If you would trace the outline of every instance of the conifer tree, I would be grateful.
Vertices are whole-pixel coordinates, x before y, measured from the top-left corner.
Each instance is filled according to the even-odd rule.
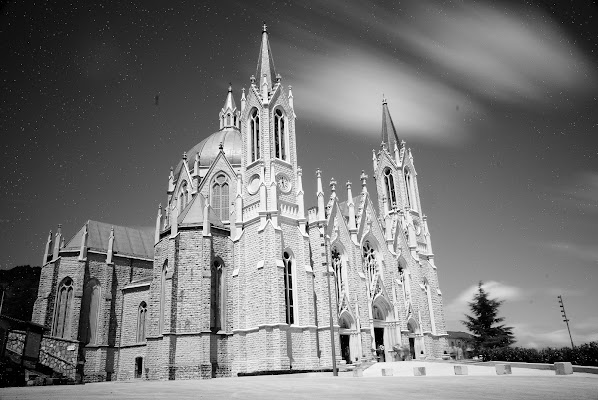
[[[473,301],[468,303],[473,315],[465,315],[466,321],[461,321],[474,336],[474,346],[476,351],[509,346],[515,342],[514,336],[512,332],[513,327],[508,327],[503,324],[497,325],[504,321],[504,317],[498,317],[498,309],[504,302],[504,300],[492,299],[488,298],[488,293],[484,290],[482,281],[480,281],[478,287],[478,291],[474,296]]]

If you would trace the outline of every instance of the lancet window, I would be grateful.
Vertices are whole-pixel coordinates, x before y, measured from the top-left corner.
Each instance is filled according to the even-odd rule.
[[[274,129],[275,147],[275,157],[286,161],[286,156],[285,141],[286,137],[285,132],[285,118],[283,113],[281,109],[277,108],[274,114]]]
[[[286,323],[290,325],[294,323],[294,292],[295,283],[294,285],[293,263],[293,259],[289,251],[285,251],[283,254],[284,274],[285,295],[286,315]]]
[[[137,342],[146,342],[146,323],[147,309],[147,305],[145,301],[142,301],[139,306],[138,310],[137,329]]]
[[[386,192],[386,196],[388,200],[389,209],[391,209],[397,205],[396,200],[394,181],[394,179],[390,168],[386,168],[384,171],[384,183]]]
[[[369,240],[366,240],[362,246],[363,268],[369,285],[371,289],[373,289],[374,279],[376,278],[377,268],[376,254],[375,249],[372,245]]]
[[[258,111],[255,107],[251,112],[250,117],[250,121],[249,128],[250,126],[251,149],[251,158],[252,162],[257,160],[261,157],[260,152],[260,126],[259,115]]]
[[[337,305],[340,307],[344,285],[344,280],[343,273],[344,275],[342,260],[341,255],[337,249],[333,247],[331,254],[332,264],[335,276]]]
[[[221,220],[222,221],[229,221],[229,187],[228,180],[226,176],[220,173],[216,178],[212,187],[212,207]]]
[[[70,338],[71,313],[73,293],[73,282],[71,278],[68,277],[63,280],[58,289],[55,312],[53,335],[60,338]]]
[[[224,316],[225,310],[224,273],[224,265],[221,259],[214,260],[211,267],[211,279],[210,326],[212,330],[217,332],[223,328]]]

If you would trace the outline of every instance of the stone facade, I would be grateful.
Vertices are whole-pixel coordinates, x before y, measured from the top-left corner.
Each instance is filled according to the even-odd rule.
[[[355,188],[331,180],[329,196],[324,194],[321,171],[317,171],[317,207],[306,211],[301,169],[298,165],[293,96],[274,69],[267,33],[264,28],[257,72],[237,109],[231,88],[219,116],[221,129],[188,151],[169,176],[166,207],[159,207],[153,238],[133,230],[89,221],[66,246],[61,246],[61,231],[48,239],[33,321],[51,326],[52,334],[79,344],[78,357],[86,381],[121,379],[198,379],[257,373],[331,369],[333,329],[335,361],[348,363],[396,359],[398,347],[408,347],[414,358],[440,358],[447,346],[442,299],[426,216],[422,212],[412,152],[398,138],[385,100],[383,104],[382,147],[373,154],[373,198],[364,172]]]

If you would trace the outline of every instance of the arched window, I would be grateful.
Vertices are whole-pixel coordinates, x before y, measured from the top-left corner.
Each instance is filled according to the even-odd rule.
[[[84,291],[82,321],[82,328],[80,333],[81,341],[87,344],[95,344],[99,343],[98,333],[101,290],[101,285],[97,279],[91,279],[84,288]]]
[[[290,325],[290,324],[294,324],[295,319],[294,316],[294,301],[293,294],[294,286],[293,264],[293,260],[291,255],[289,251],[285,251],[283,254],[284,274],[285,295],[286,317],[286,323]]]
[[[146,324],[147,306],[146,302],[142,301],[139,306],[138,310],[137,333],[137,342],[146,342]]]
[[[341,298],[343,292],[344,286],[344,279],[343,274],[344,274],[342,262],[341,255],[337,249],[338,248],[333,248],[331,254],[332,264],[335,276],[337,303],[340,308]]]
[[[216,332],[223,329],[225,318],[225,311],[224,280],[224,265],[221,259],[214,260],[211,267],[211,281],[210,326],[211,329]]]
[[[364,265],[364,271],[368,284],[372,285],[376,276],[377,268],[376,255],[375,250],[369,240],[366,240],[362,247],[362,253]]]
[[[390,168],[386,168],[384,171],[384,181],[386,192],[386,196],[388,200],[389,210],[396,206],[396,199],[394,183],[394,179]]]
[[[185,207],[188,203],[188,192],[187,183],[188,182],[184,181],[181,186],[180,192],[179,195],[180,203],[179,214]]]
[[[238,116],[234,115],[234,126],[237,127],[237,117]]]
[[[54,320],[53,335],[60,338],[70,338],[71,313],[73,293],[73,282],[71,278],[67,277],[62,282],[59,287],[57,294]]]
[[[227,121],[226,124],[228,126],[232,125],[231,124],[231,115],[229,114],[227,114],[226,121]]]
[[[259,116],[258,111],[255,107],[251,112],[250,117],[250,126],[251,148],[251,161],[253,162],[261,157],[260,152],[260,135]]]
[[[168,260],[165,260],[162,270],[161,274],[160,289],[160,303],[159,326],[159,334],[162,334],[164,330],[164,318],[166,310],[165,302],[166,298],[166,277],[168,264]]]
[[[215,179],[212,189],[212,207],[221,220],[222,221],[229,221],[229,189],[228,178],[223,174],[219,174]]]
[[[285,119],[281,109],[277,108],[275,112],[274,119],[274,123],[275,153],[275,157],[286,161],[285,140]]]

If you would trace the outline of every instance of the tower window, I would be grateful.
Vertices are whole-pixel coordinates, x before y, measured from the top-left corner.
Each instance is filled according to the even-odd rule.
[[[53,335],[60,338],[70,338],[71,312],[73,293],[73,282],[71,278],[68,277],[63,280],[58,289],[55,313]]]
[[[405,171],[405,182],[407,197],[407,201],[408,207],[413,209],[416,210],[415,191],[414,182],[413,177],[410,170],[406,168]]]
[[[386,194],[389,204],[389,209],[390,209],[396,206],[396,199],[394,183],[394,179],[390,168],[386,168],[384,171],[384,182],[385,186]]]
[[[226,125],[229,126],[231,125],[231,115],[229,114],[227,114]]]
[[[277,158],[284,160],[286,160],[286,156],[285,141],[286,137],[285,132],[285,122],[284,115],[279,107],[275,112],[274,119],[275,156]]]
[[[221,220],[222,221],[229,221],[229,186],[227,177],[222,174],[217,176],[214,183],[212,187],[212,206],[214,210]]]
[[[284,276],[285,294],[286,316],[286,323],[290,325],[294,323],[294,303],[293,294],[294,284],[293,267],[293,263],[291,255],[288,251],[283,252]]]
[[[250,119],[250,126],[251,148],[251,162],[258,160],[260,157],[260,138],[259,115],[258,111],[255,107],[251,112]]]

